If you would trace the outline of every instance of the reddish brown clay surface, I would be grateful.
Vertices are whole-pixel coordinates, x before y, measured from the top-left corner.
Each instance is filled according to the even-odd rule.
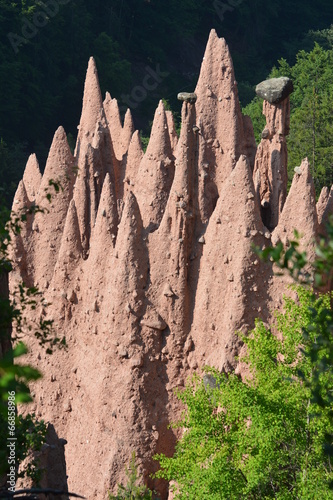
[[[124,477],[124,468],[135,450],[141,472],[149,485],[157,489],[164,500],[168,497],[168,485],[149,478],[156,465],[151,458],[157,452],[172,453],[177,435],[167,426],[180,416],[181,407],[174,395],[174,388],[181,388],[191,374],[208,364],[223,370],[243,370],[235,359],[242,347],[236,331],[249,332],[258,316],[269,322],[272,309],[279,306],[289,280],[273,276],[272,265],[261,262],[252,251],[252,244],[263,247],[280,240],[287,245],[296,227],[302,235],[302,247],[313,253],[313,244],[332,210],[332,193],[323,191],[316,207],[314,189],[306,159],[297,171],[288,197],[286,191],[287,152],[285,139],[289,125],[289,99],[275,106],[264,102],[267,123],[257,154],[251,121],[241,113],[232,61],[225,41],[211,31],[196,90],[196,104],[183,103],[181,132],[178,140],[172,116],[160,101],[155,114],[150,141],[145,155],[129,110],[122,126],[117,101],[107,94],[103,104],[94,59],[89,61],[75,156],[71,155],[64,130],[60,127],[56,132],[42,178],[36,157],[31,155],[15,197],[13,211],[35,203],[47,208],[47,212],[29,217],[19,236],[13,240],[14,270],[11,277],[11,290],[21,281],[38,285],[45,295],[45,301],[33,315],[53,319],[57,336],[67,336],[68,350],[46,355],[32,338],[25,339],[31,348],[26,360],[43,371],[44,378],[33,385],[34,402],[26,408],[50,423],[50,442],[53,446],[42,456],[47,469],[43,484],[47,486],[63,486],[90,499],[104,500]],[[61,191],[54,195],[52,181],[61,183]],[[53,195],[50,203],[46,198],[47,191]]]

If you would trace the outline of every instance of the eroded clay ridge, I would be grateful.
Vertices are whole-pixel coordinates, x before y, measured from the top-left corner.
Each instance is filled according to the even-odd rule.
[[[42,457],[47,469],[44,485],[57,488],[66,487],[89,498],[101,500],[124,478],[124,467],[135,450],[144,477],[165,499],[168,495],[168,485],[151,480],[148,475],[157,468],[151,457],[158,452],[172,453],[176,437],[168,424],[179,416],[180,407],[172,391],[183,386],[190,374],[208,364],[223,370],[240,370],[235,360],[242,346],[235,331],[249,332],[257,316],[269,321],[271,309],[279,306],[287,281],[273,276],[271,265],[262,263],[251,250],[253,244],[261,247],[280,240],[287,244],[296,227],[303,235],[303,245],[310,248],[332,210],[332,193],[324,189],[316,208],[313,183],[306,160],[298,169],[287,198],[287,159],[286,138],[289,128],[289,97],[277,104],[263,103],[267,122],[260,145],[256,147],[251,120],[241,113],[232,61],[226,42],[211,31],[196,90],[196,103],[183,102],[181,132],[177,141],[172,117],[160,101],[156,111],[149,144],[145,154],[129,110],[122,125],[117,102],[108,93],[102,101],[95,62],[90,60],[85,84],[82,113],[74,157],[69,149],[64,130],[60,127],[55,134],[43,177],[35,156],[30,157],[14,200],[13,211],[37,203],[48,211],[31,216],[13,243],[14,272],[11,277],[11,288],[20,280],[39,286],[49,307],[41,307],[37,314],[54,319],[58,336],[66,335],[69,350],[46,356],[32,339],[26,339],[31,348],[28,360],[43,372],[44,378],[34,385],[35,400],[29,409],[50,423],[50,447],[45,449]],[[46,196],[52,180],[61,183],[61,191],[48,202]]]

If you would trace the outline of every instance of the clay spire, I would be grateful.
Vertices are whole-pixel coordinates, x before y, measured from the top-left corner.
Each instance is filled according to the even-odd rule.
[[[297,168],[297,172],[294,176],[291,187],[279,219],[279,223],[272,235],[272,241],[274,244],[281,240],[284,245],[288,246],[289,242],[294,239],[294,230],[297,230],[302,236],[300,242],[300,250],[306,250],[311,259],[314,255],[314,246],[315,240],[318,234],[318,218],[316,208],[315,190],[313,180],[310,171],[308,159],[307,158],[302,161],[301,166]]]
[[[193,129],[195,121],[195,108],[192,104],[184,103],[182,110],[182,128],[177,150],[177,156],[175,174],[169,197],[161,223],[157,231],[150,235],[151,273],[151,280],[160,298],[159,305],[159,311],[162,317],[171,328],[170,345],[168,349],[173,351],[179,349],[177,342],[182,344],[189,330],[190,315],[189,266],[191,253],[195,251],[194,246],[194,233],[196,213],[196,176],[197,169],[196,158],[197,136]],[[162,291],[169,286],[177,300],[171,300]],[[162,249],[162,255],[164,266],[160,266]]]
[[[96,272],[100,261],[108,260],[107,256],[112,254],[112,250],[115,245],[118,228],[118,217],[117,206],[114,191],[114,187],[111,182],[108,172],[104,180],[104,181],[95,224],[92,233],[89,260],[95,270],[95,263],[96,265]],[[103,277],[105,274],[105,267],[102,270]]]
[[[99,179],[99,185],[101,189],[106,173],[109,173],[111,180],[115,186],[116,193],[119,188],[120,168],[120,163],[117,159],[115,154],[114,145],[109,130],[105,113],[103,109],[102,109],[97,123],[93,141],[91,146],[98,152],[96,162],[92,166],[93,171],[92,172],[95,177],[97,172]]]
[[[119,108],[118,103],[116,99],[112,99],[110,94],[106,91],[106,96],[103,105],[112,141],[114,145],[116,158],[120,161],[122,158],[121,138],[122,132],[122,126]]]
[[[106,318],[108,333],[104,347],[108,353],[109,364],[102,391],[106,391],[110,400],[118,401],[115,410],[117,418],[113,418],[112,425],[113,435],[127,437],[138,452],[143,474],[148,475],[151,468],[151,458],[157,450],[158,432],[151,434],[150,430],[153,424],[161,432],[167,432],[165,419],[160,430],[160,417],[154,420],[145,409],[159,393],[159,400],[154,405],[155,411],[162,410],[161,397],[165,401],[167,396],[161,375],[157,376],[159,363],[156,359],[161,348],[160,331],[140,325],[146,303],[145,292],[148,276],[148,255],[146,246],[142,238],[143,226],[138,204],[133,193],[129,192],[126,199],[119,228],[116,245],[112,259],[113,279],[109,281],[103,292],[104,298],[99,314]],[[126,454],[112,446],[107,452],[108,468],[113,469],[121,462],[126,463]],[[101,406],[99,415],[106,423],[110,417],[105,407]],[[153,389],[149,381],[151,376],[156,378]],[[112,479],[111,487],[116,487],[116,481]],[[131,396],[140,392],[141,398]],[[121,362],[122,369],[118,369]]]
[[[120,185],[122,184],[123,191],[118,194],[121,199],[125,199],[129,191],[134,188],[139,167],[144,155],[140,136],[139,131],[135,131],[132,136],[131,141],[129,145],[128,152],[124,156],[121,169],[121,175],[122,181]]]
[[[135,129],[132,116],[130,109],[127,109],[124,120],[124,125],[121,134],[121,148],[122,146],[121,152],[122,156],[127,152],[130,144],[131,139],[135,130]]]
[[[67,199],[68,203],[72,195],[73,184],[75,179],[75,173],[74,159],[69,147],[65,130],[60,126],[55,133],[48,156],[44,173],[41,181],[36,199],[37,204],[40,206],[48,206],[48,202],[45,198],[47,194],[51,194],[52,198],[54,197],[54,193],[58,191],[51,186],[53,182],[59,184],[59,189],[62,199]],[[56,204],[51,201],[51,206],[59,205],[58,198]],[[66,207],[62,207],[62,210],[66,209],[67,212],[68,205]]]
[[[109,173],[111,181],[114,184],[116,197],[119,198],[120,180],[121,163],[117,158],[115,153],[114,144],[110,132],[106,116],[104,111],[102,108],[96,127],[96,131],[94,140],[92,144],[95,149],[99,151],[100,160],[101,164],[97,166],[99,170],[102,173],[101,180],[103,182],[105,175]]]
[[[89,168],[91,164],[93,156],[93,150],[91,146],[89,146],[88,151],[84,157],[80,157],[78,165],[78,173],[74,188],[73,199],[75,203],[80,231],[82,246],[84,250],[84,256],[86,257],[88,253],[91,229],[90,227],[91,217],[91,204],[90,181],[90,170]]]
[[[23,180],[21,180],[15,194],[12,207],[12,218],[19,218],[27,216],[27,220],[19,222],[20,232],[16,232],[11,231],[11,241],[9,249],[10,257],[12,261],[19,264],[19,266],[13,266],[10,278],[12,284],[17,284],[22,280],[28,285],[32,285],[33,281],[31,266],[29,266],[29,259],[26,258],[30,247],[31,226],[33,217],[27,212],[31,205]]]
[[[194,354],[190,357],[189,364],[194,364],[214,366],[219,370],[229,371],[235,364],[235,358],[239,353],[241,343],[235,332],[241,330],[246,331],[254,326],[254,319],[259,315],[263,316],[262,306],[267,299],[267,285],[270,275],[270,268],[257,259],[252,249],[252,245],[262,246],[267,242],[253,185],[251,168],[246,157],[241,155],[236,166],[224,183],[218,202],[202,240],[202,256],[200,262],[200,274],[196,292],[196,300],[191,335],[195,345],[195,351],[201,354],[201,359],[194,360]]]
[[[13,199],[12,212],[16,215],[20,215],[21,211],[30,206],[30,201],[27,192],[24,180],[21,180],[19,183]]]
[[[26,165],[25,170],[23,176],[23,181],[24,181],[28,197],[32,203],[35,199],[41,183],[42,177],[40,170],[39,165],[37,158],[35,154],[31,154]]]
[[[117,196],[120,175],[118,162],[115,156],[109,130],[104,112],[104,110],[101,110],[96,126],[92,143],[87,146],[85,155],[80,157],[79,161],[78,176],[74,190],[74,198],[77,210],[83,248],[86,254],[88,253],[90,240],[91,230],[95,224],[103,184],[106,174],[109,174],[112,183],[114,187],[115,196]]]
[[[175,151],[177,146],[178,140],[177,132],[176,131],[174,119],[172,111],[166,109],[165,113],[166,115],[168,128],[170,141],[173,153]]]
[[[130,310],[134,321],[142,312],[144,292],[143,291],[147,278],[148,261],[145,248],[142,239],[142,234],[143,226],[139,207],[136,199],[133,193],[129,191],[124,207],[121,220],[119,226],[117,239],[114,254],[114,268],[115,272],[110,283],[107,287],[107,290],[111,290],[111,300],[113,305],[112,310],[115,315],[114,321],[119,322],[119,328],[122,329],[121,324],[121,318],[123,315],[118,311],[123,311],[126,317],[127,317]],[[127,312],[126,305],[130,299],[129,309]]]
[[[85,154],[85,149],[87,144],[92,142],[93,137],[100,112],[100,111],[103,106],[102,98],[99,84],[98,75],[95,61],[92,56],[89,61],[86,77],[84,89],[83,104],[80,122],[78,129],[78,134],[75,152],[76,158],[79,158],[81,154]]]
[[[142,144],[140,136],[139,131],[135,131],[132,136],[128,151],[127,159],[126,164],[126,175],[130,177],[134,184],[138,169],[138,168],[144,155]]]
[[[144,226],[152,230],[157,228],[162,218],[163,214],[168,198],[174,174],[174,162],[163,101],[160,101],[155,113],[150,139],[146,152],[140,164],[134,191],[138,201],[142,215]]]
[[[52,282],[52,286],[60,288],[67,286],[71,279],[74,270],[82,257],[82,249],[80,233],[77,214],[74,200],[72,199],[69,206],[67,214],[57,261],[54,271]]]
[[[35,281],[40,284],[43,277],[44,282],[48,282],[52,276],[58,253],[60,246],[62,233],[69,204],[73,194],[74,172],[74,160],[69,147],[64,129],[60,126],[56,132],[49,153],[45,169],[36,199],[37,205],[45,210],[44,213],[37,213],[33,222],[34,238]],[[53,187],[51,183],[56,183],[59,189],[58,193]],[[48,196],[51,197],[49,201]]]
[[[80,282],[80,286],[83,292],[81,300],[85,304],[86,310],[91,310],[93,314],[98,311],[98,305],[103,296],[103,290],[107,288],[108,278],[114,274],[114,265],[113,256],[118,228],[118,217],[117,206],[114,191],[114,187],[110,179],[110,175],[107,173],[104,180],[103,186],[98,208],[95,224],[91,232],[89,256],[85,262],[79,276]],[[90,329],[94,331],[99,329],[99,318],[91,314],[84,320],[90,323]]]
[[[265,100],[263,104],[263,113],[266,117],[266,126],[262,134],[262,139],[257,151],[253,175],[256,192],[261,208],[262,217],[264,225],[271,231],[277,226],[282,209],[284,205],[287,193],[287,180],[288,182],[287,167],[288,160],[286,138],[289,133],[290,107],[290,98],[288,97],[278,104],[271,104]]]
[[[23,242],[27,245],[28,244],[28,240],[31,234],[31,228],[33,217],[34,216],[28,212],[31,206],[31,202],[28,196],[25,185],[24,180],[21,180],[17,188],[16,192],[14,196],[12,208],[12,220],[18,219],[19,231],[15,230],[11,237],[12,237],[13,242],[16,240]]]
[[[251,168],[253,168],[254,157],[256,146],[253,131],[247,119],[244,128],[244,118],[241,112],[233,65],[228,46],[223,38],[219,38],[213,29],[210,34],[203,60],[197,85],[195,91],[197,95],[196,109],[197,113],[197,123],[199,138],[199,178],[201,182],[199,186],[199,203],[201,219],[206,224],[215,206],[219,192],[224,181],[229,175],[235,166],[240,154],[246,154],[250,160]]]
[[[146,152],[148,157],[170,157],[172,154],[169,134],[168,131],[168,127],[164,105],[161,99],[155,112],[150,138],[147,148]]]
[[[333,214],[333,191],[331,187],[330,191],[327,187],[323,187],[321,192],[316,206],[318,218],[319,230],[320,235],[326,235],[326,225],[331,214]]]

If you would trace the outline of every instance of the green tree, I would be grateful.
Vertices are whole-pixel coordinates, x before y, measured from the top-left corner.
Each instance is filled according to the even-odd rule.
[[[280,59],[277,66],[272,69],[269,77],[288,76],[293,80],[294,90],[290,98],[291,104],[290,133],[287,139],[288,147],[288,174],[290,182],[294,173],[294,167],[299,166],[303,158],[308,157],[311,167],[311,171],[318,193],[323,186],[331,186],[333,182],[333,148],[331,139],[333,132],[333,126],[331,118],[333,110],[333,49],[324,50],[317,42],[314,47],[309,53],[302,50],[297,54],[295,65],[291,67],[285,59]],[[251,103],[244,108],[243,112],[252,117],[257,142],[265,122],[259,113],[263,102],[256,97]]]
[[[333,392],[331,388],[333,384],[333,296],[331,291],[329,304],[320,311],[312,305],[309,310],[310,320],[307,326],[303,328],[303,334],[304,342],[309,342],[314,331],[316,333],[315,342],[310,343],[307,355],[311,363],[311,377],[301,371],[299,373],[304,382],[311,392],[311,400],[327,413],[330,423],[325,436],[324,444],[324,451],[329,457],[333,457]],[[321,237],[319,242],[316,246],[316,257],[313,263],[311,272],[303,270],[308,267],[306,253],[299,251],[298,234],[295,230],[295,240],[290,243],[290,247],[286,250],[280,242],[275,248],[271,247],[257,253],[264,259],[270,258],[281,270],[286,271],[297,281],[306,286],[315,286],[316,293],[312,293],[311,300],[315,302],[318,291],[327,289],[332,290],[333,280],[333,221],[332,217],[327,225],[327,237]],[[329,381],[328,387],[323,383],[324,379]],[[330,486],[333,490],[333,480]]]
[[[333,498],[328,485],[333,476],[329,459],[322,447],[326,432],[333,430],[327,407],[324,411],[311,398],[311,390],[303,381],[303,376],[312,379],[312,363],[308,355],[319,331],[328,325],[322,322],[322,312],[330,306],[330,295],[314,299],[311,291],[301,287],[297,289],[298,303],[285,297],[285,311],[276,317],[276,327],[283,336],[282,342],[258,320],[251,336],[242,338],[247,346],[246,362],[249,374],[244,381],[235,374],[221,374],[210,368],[203,381],[197,376],[179,396],[186,406],[186,411],[182,420],[178,425],[185,429],[184,435],[177,445],[174,457],[158,456],[161,468],[157,475],[177,483],[178,499],[237,499],[246,498],[261,499],[265,498],[292,499]],[[321,376],[321,388],[325,392],[333,390],[332,377],[324,372]],[[311,322],[314,327],[305,341],[302,328],[307,328]],[[311,316],[310,307],[317,311],[316,319]]]
[[[252,121],[253,126],[257,145],[261,142],[261,134],[265,127],[266,122],[266,118],[263,114],[263,100],[257,96],[249,103],[249,104],[242,109],[243,114],[250,116]]]
[[[302,51],[298,53],[296,65],[290,70],[295,86],[295,91],[291,98],[292,111],[291,116],[291,131],[288,139],[289,157],[289,165],[294,167],[300,164],[302,159],[307,156],[311,164],[312,173],[317,188],[333,184],[333,148],[331,144],[331,139],[333,131],[333,126],[331,122],[331,116],[333,109],[333,85],[332,81],[333,73],[332,69],[333,57],[333,50],[324,50],[316,43],[314,49],[309,53]]]
[[[310,43],[316,42],[322,47],[327,50],[328,49],[332,49],[333,47],[333,24],[331,24],[331,26],[322,30],[310,30],[308,34],[307,35],[306,39],[308,39]]]

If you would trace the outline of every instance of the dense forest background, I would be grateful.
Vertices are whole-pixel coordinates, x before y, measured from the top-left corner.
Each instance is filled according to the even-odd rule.
[[[333,37],[329,28],[333,20],[333,0],[297,0],[292,2],[285,0],[168,0],[24,0],[13,2],[0,0],[0,186],[9,204],[21,175],[29,153],[36,151],[42,170],[54,132],[61,123],[69,136],[70,142],[74,143],[80,116],[84,79],[89,57],[93,55],[97,62],[102,92],[108,91],[118,99],[123,109],[129,102],[137,128],[147,136],[155,108],[160,98],[165,98],[176,114],[181,108],[175,97],[180,90],[193,90],[197,80],[201,62],[210,29],[215,28],[219,36],[224,36],[231,48],[242,106],[248,105],[255,96],[254,86],[269,75],[275,64],[277,73],[289,70],[290,75],[300,50],[311,51],[317,41],[322,51],[331,50]],[[134,89],[142,84],[148,71],[158,73],[157,84],[144,95],[140,95]],[[256,101],[249,108],[255,119],[260,104]],[[286,63],[277,63],[282,57]]]

